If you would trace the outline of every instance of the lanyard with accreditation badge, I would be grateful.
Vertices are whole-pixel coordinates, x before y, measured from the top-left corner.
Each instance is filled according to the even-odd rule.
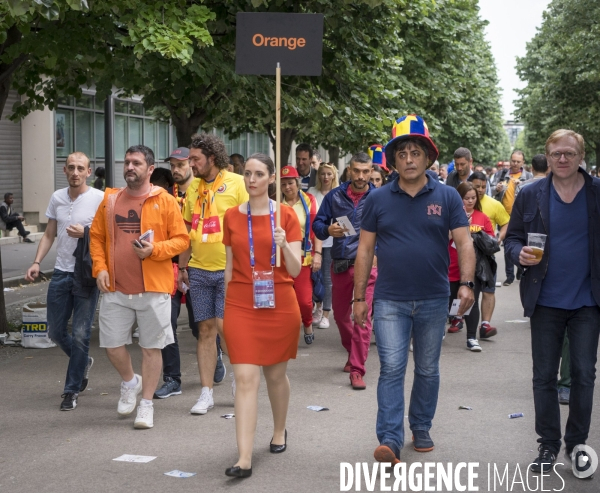
[[[247,210],[249,246],[250,254],[250,262],[252,270],[253,290],[253,305],[255,309],[266,308],[275,308],[274,275],[274,270],[276,254],[276,245],[274,237],[275,223],[272,201],[269,201],[270,218],[270,222],[272,238],[272,247],[270,261],[271,267],[271,271],[255,271],[255,259],[254,244],[252,228],[252,220],[250,204],[248,203]]]

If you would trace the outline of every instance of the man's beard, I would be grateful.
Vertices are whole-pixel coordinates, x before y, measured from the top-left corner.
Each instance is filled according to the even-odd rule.
[[[144,182],[144,178],[134,174],[129,175],[125,174],[124,177],[128,187],[132,189],[139,189],[143,183]]]
[[[176,176],[178,175],[173,175],[174,181],[179,185],[186,183],[192,175],[192,171],[190,170],[189,169],[187,175],[183,178]]]

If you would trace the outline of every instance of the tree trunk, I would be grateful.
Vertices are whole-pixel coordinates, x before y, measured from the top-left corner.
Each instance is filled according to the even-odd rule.
[[[12,76],[9,76],[0,82],[0,115],[2,115],[9,93],[11,83],[12,79]]]
[[[281,167],[285,166],[289,164],[294,164],[290,161],[290,157],[291,147],[293,142],[298,133],[297,129],[293,128],[282,128],[281,131]],[[276,150],[276,137],[273,129],[269,126],[267,126],[267,131],[272,147],[275,156]]]
[[[332,162],[337,168],[338,166],[340,150],[339,147],[335,146],[328,147],[329,161]]]
[[[8,63],[0,62],[0,115],[2,115],[9,92],[13,74],[18,67],[24,62],[26,58],[25,54],[22,54]],[[0,47],[0,57],[6,54],[7,50],[12,46],[20,42],[22,35],[18,28],[14,25],[7,30],[6,35],[7,37],[5,41]]]
[[[171,117],[172,123],[175,127],[178,147],[188,147],[191,143],[191,138],[194,133],[198,132],[199,129],[206,120],[206,112],[202,109],[195,109],[191,115],[187,115],[168,105],[166,105]]]

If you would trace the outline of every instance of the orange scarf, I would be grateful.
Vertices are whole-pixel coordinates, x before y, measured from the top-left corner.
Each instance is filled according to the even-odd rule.
[[[220,224],[217,207],[215,203],[215,194],[224,184],[224,179],[227,171],[222,169],[212,183],[207,183],[204,179],[200,179],[197,199],[195,203],[192,218],[192,225],[189,238],[193,241],[198,238],[198,227],[201,220],[202,222],[202,232],[201,243],[217,243],[222,241],[223,233]]]
[[[180,197],[179,194],[179,188],[177,183],[176,182],[173,186],[173,195],[177,201],[180,207],[180,210],[183,206],[183,201],[184,197]]]

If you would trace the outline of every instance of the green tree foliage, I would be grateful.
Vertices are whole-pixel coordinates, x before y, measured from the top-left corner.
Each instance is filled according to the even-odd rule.
[[[372,142],[387,142],[393,119],[412,111],[424,115],[445,160],[456,147],[464,144],[472,149],[477,160],[486,163],[495,161],[503,140],[496,74],[489,48],[483,37],[484,24],[478,17],[477,0],[308,0],[304,2],[289,0],[205,0],[202,4],[180,0],[160,3],[135,0],[94,2],[86,12],[71,9],[73,1],[45,1],[58,10],[52,21],[42,16],[38,0],[32,0],[28,15],[43,20],[41,27],[30,32],[13,55],[27,53],[28,63],[18,73],[16,85],[29,98],[15,109],[15,119],[45,105],[53,107],[60,94],[78,94],[81,85],[94,83],[101,97],[116,85],[126,94],[142,94],[147,107],[165,108],[176,128],[179,143],[185,145],[197,127],[223,127],[233,136],[247,130],[267,131],[274,145],[274,77],[237,76],[234,72],[235,52],[235,16],[238,11],[281,12],[321,12],[325,18],[322,77],[284,77],[282,97],[282,159],[287,162],[292,140],[304,140],[346,153],[364,149]],[[32,18],[21,22],[31,26]]]
[[[471,148],[478,162],[492,164],[505,154],[509,145],[503,128],[495,65],[483,33],[485,23],[479,19],[476,0],[438,1],[417,1],[389,0],[375,6],[342,2],[308,1],[301,4],[304,12],[319,11],[325,14],[323,75],[317,78],[283,77],[282,124],[283,128],[282,161],[286,162],[291,139],[303,140],[329,148],[351,153],[364,149],[373,142],[387,142],[393,119],[408,113],[420,113],[428,121],[432,135],[440,149],[442,159],[449,160],[455,148],[465,146]],[[273,78],[262,78],[266,88],[239,94],[234,100],[243,102],[227,114],[234,118],[234,125],[221,124],[232,131],[258,127],[269,133],[274,144]],[[288,2],[270,2],[280,7]]]
[[[400,36],[405,40],[403,59],[403,87],[404,98],[399,100],[401,112],[418,112],[426,118],[433,137],[440,151],[440,161],[450,161],[455,149],[461,146],[471,149],[476,162],[490,165],[503,158],[508,142],[502,123],[502,116],[496,70],[489,45],[484,38],[484,30],[486,23],[479,18],[477,2],[472,0],[438,1],[437,6],[420,24],[409,24]]]
[[[36,0],[22,1],[13,0],[0,3],[0,85],[0,105],[5,102],[11,78],[15,78],[12,84],[27,98],[13,108],[13,119],[19,119],[34,110],[46,107],[54,108],[60,95],[81,95],[81,86],[90,85],[108,73],[115,74],[113,63],[117,55],[126,53],[129,64],[127,68],[130,74],[134,73],[136,65],[145,54],[151,53],[161,57],[166,63],[173,61],[180,65],[190,64],[196,50],[213,42],[205,23],[214,16],[206,6],[179,0],[172,0],[168,2],[141,0],[98,0],[90,3],[86,0]],[[103,85],[99,96],[108,91],[112,85]]]
[[[544,154],[545,152],[543,143],[534,147],[529,146],[528,143],[529,140],[527,127],[525,127],[519,134],[516,140],[514,148],[517,149],[522,150],[525,154],[526,159],[530,161],[533,156],[537,154]]]
[[[19,119],[34,110],[46,107],[54,108],[60,95],[81,95],[81,86],[92,84],[99,75],[111,71],[115,52],[127,51],[130,64],[127,68],[133,73],[137,61],[146,53],[153,53],[166,61],[175,60],[178,65],[190,64],[196,49],[211,43],[211,37],[205,27],[212,14],[204,5],[189,4],[184,0],[165,2],[142,0],[89,1],[85,0],[7,0],[0,3],[0,116],[3,111],[12,83],[26,99],[14,105],[12,119]],[[0,333],[8,329],[5,310],[3,287],[0,278]],[[105,93],[113,86],[104,86]]]
[[[528,84],[519,92],[519,98],[516,102],[516,114],[527,126],[526,144],[531,148],[543,149],[545,140],[556,129],[569,128],[583,135],[586,142],[586,160],[588,164],[596,159],[600,152],[600,23],[600,3],[594,0],[553,0],[544,14],[542,26],[527,47],[526,56],[517,60],[517,67],[520,78]]]

